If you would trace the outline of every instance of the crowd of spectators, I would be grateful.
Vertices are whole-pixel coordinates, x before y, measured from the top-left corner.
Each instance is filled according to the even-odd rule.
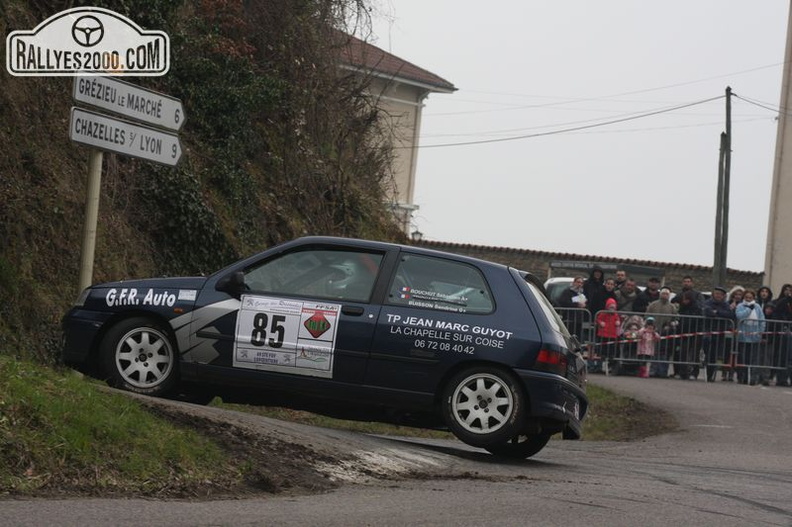
[[[606,277],[602,268],[594,266],[588,277],[577,276],[559,298],[558,307],[570,331],[592,347],[590,355],[601,358],[602,362],[592,359],[590,365],[594,371],[613,362],[615,357],[629,357],[637,375],[664,378],[697,379],[703,369],[707,381],[715,381],[720,371],[722,380],[754,385],[792,386],[792,284],[784,284],[778,298],[767,285],[755,291],[736,286],[729,290],[716,285],[707,296],[696,289],[692,276],[684,276],[680,291],[674,292],[656,277],[649,278],[642,288],[621,269],[612,277]],[[590,333],[586,333],[586,321],[591,321]]]

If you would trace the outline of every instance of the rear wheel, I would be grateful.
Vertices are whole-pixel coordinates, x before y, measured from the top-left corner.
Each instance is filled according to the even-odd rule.
[[[485,366],[480,366],[460,371],[450,379],[443,393],[443,413],[447,424],[453,433],[462,441],[473,446],[486,447],[490,445],[504,443],[516,435],[521,428],[523,420],[525,401],[523,393],[513,375],[500,368]]]
[[[177,389],[173,390],[166,395],[168,399],[204,406],[209,404],[214,399],[216,395],[212,390],[192,385],[186,385],[182,382]]]
[[[129,391],[154,396],[165,396],[173,387],[177,380],[177,358],[174,347],[165,329],[155,322],[145,318],[131,318],[119,322],[110,329],[102,340],[101,349],[105,371],[112,386]]]
[[[543,449],[550,440],[551,434],[538,434],[534,435],[522,435],[516,436],[507,442],[502,444],[486,446],[486,450],[496,456],[513,459],[523,459],[531,457]]]

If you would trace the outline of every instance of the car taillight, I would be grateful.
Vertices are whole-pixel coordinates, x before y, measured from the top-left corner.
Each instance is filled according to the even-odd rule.
[[[566,375],[568,361],[566,356],[563,352],[545,349],[541,349],[537,357],[535,367],[537,369],[564,376]]]

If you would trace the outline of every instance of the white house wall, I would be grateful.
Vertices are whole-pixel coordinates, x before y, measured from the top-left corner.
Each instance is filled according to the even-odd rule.
[[[792,49],[792,10],[790,10],[785,57],[785,63],[782,84],[779,119],[776,146],[776,154],[772,184],[765,267],[765,280],[774,292],[780,292],[783,283],[792,283],[792,120],[788,116],[788,109],[792,107],[792,96],[790,92]]]

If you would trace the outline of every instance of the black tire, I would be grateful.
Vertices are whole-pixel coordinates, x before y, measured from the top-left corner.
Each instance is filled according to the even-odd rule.
[[[123,320],[114,325],[106,334],[102,341],[100,351],[105,372],[110,385],[120,389],[152,396],[164,396],[170,393],[178,380],[178,355],[167,330],[152,320],[138,317]]]
[[[180,383],[179,387],[170,391],[167,395],[168,399],[204,406],[208,405],[217,395],[211,390],[192,385],[185,385],[184,383]]]
[[[451,378],[445,387],[442,399],[442,412],[447,425],[455,436],[469,445],[480,447],[502,444],[518,434],[522,428],[526,402],[522,390],[512,374],[500,368],[488,366],[477,366],[460,371]]]
[[[525,459],[533,456],[543,449],[550,440],[551,434],[537,434],[535,435],[522,435],[516,436],[505,443],[485,447],[487,451],[498,457],[513,459]]]

